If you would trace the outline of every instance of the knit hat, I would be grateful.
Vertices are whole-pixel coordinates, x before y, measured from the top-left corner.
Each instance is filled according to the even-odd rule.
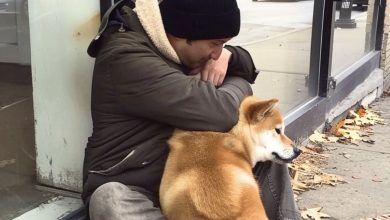
[[[160,9],[165,31],[177,37],[183,38],[191,40],[230,38],[238,35],[240,28],[240,12],[236,0],[163,0],[160,4]]]

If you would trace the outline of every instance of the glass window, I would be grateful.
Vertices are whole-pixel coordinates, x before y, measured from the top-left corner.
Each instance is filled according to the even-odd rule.
[[[30,57],[30,50],[27,5],[27,0],[0,0],[0,196],[0,219],[11,219],[30,208],[40,204],[52,196],[51,193],[44,193],[35,189],[35,163],[34,124],[32,98],[32,87]]]
[[[349,0],[344,0],[336,4],[335,25],[333,44],[332,67],[331,75],[334,76],[341,72],[364,56],[364,55],[373,50],[372,35],[372,23],[374,4],[374,0],[357,0],[353,1]]]
[[[251,54],[260,73],[253,87],[254,93],[257,97],[264,99],[276,97],[280,100],[279,106],[285,113],[302,103],[311,98],[308,92],[308,80],[310,61],[310,54],[314,0],[304,1],[268,1],[262,0],[256,1],[238,0],[239,6],[241,10],[241,31],[238,37],[232,40],[232,44],[239,45],[248,50]]]

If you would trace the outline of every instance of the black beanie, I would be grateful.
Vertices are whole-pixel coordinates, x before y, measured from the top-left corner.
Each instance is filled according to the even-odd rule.
[[[163,0],[160,4],[160,9],[163,22],[166,32],[174,36],[191,40],[202,40],[211,39],[230,38],[238,35],[240,28],[240,12],[236,0]]]

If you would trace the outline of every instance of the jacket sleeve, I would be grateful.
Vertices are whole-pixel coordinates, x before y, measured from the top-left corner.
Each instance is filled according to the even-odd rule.
[[[231,46],[227,45],[224,47],[232,53],[231,59],[228,66],[227,75],[230,76],[238,76],[245,79],[246,80],[250,83],[252,84],[255,82],[256,78],[260,71],[256,69],[251,56],[248,51],[241,47],[237,46]]]
[[[137,45],[128,45],[127,49],[122,47],[110,57],[110,67],[108,72],[111,77],[116,98],[122,110],[126,113],[136,116],[145,118],[167,124],[177,128],[188,130],[197,130],[228,131],[238,122],[238,107],[245,96],[252,95],[252,91],[248,82],[240,77],[227,77],[223,85],[217,88],[210,82],[203,81],[194,76],[188,76],[176,69],[169,66],[163,59],[153,52],[147,47],[141,47]]]

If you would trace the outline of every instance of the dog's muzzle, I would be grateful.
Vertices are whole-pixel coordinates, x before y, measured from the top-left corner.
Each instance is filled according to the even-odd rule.
[[[302,152],[298,147],[294,146],[293,149],[293,151],[296,155],[297,158],[301,153]]]
[[[289,163],[294,159],[298,157],[301,153],[302,152],[298,147],[294,146],[293,146],[292,150],[286,150],[284,151],[280,154],[276,152],[271,153],[275,156],[275,157],[274,161],[276,162],[285,163]]]

